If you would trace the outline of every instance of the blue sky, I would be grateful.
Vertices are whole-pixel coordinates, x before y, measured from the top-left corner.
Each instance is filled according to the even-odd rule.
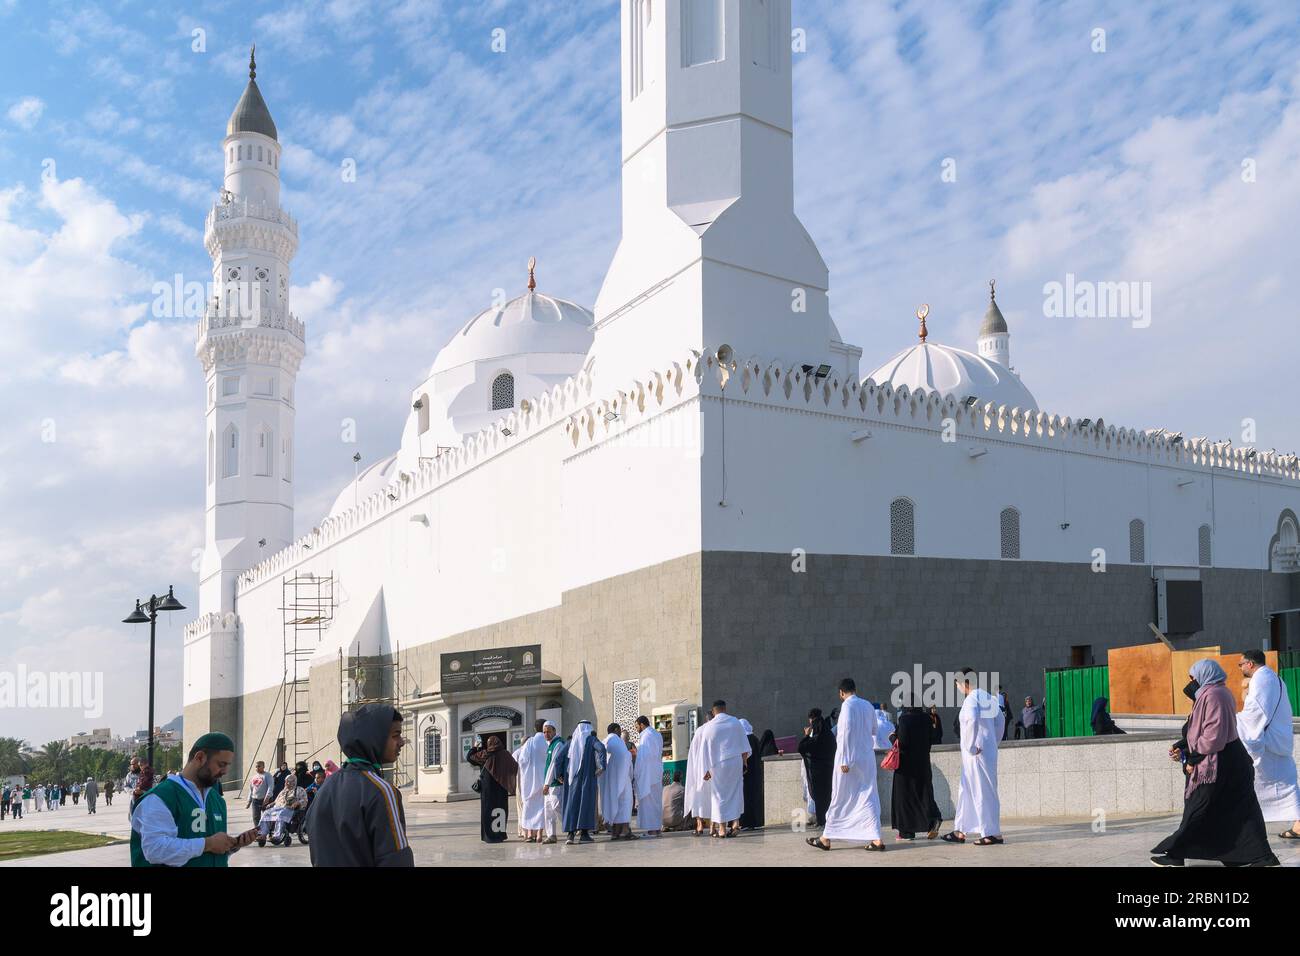
[[[449,335],[499,289],[523,291],[526,258],[537,255],[540,289],[591,305],[619,235],[618,6],[613,0],[252,4],[47,3],[0,2],[0,282],[5,289],[0,400],[0,669],[101,669],[110,691],[102,719],[54,709],[0,712],[0,731],[40,742],[96,725],[124,732],[142,726],[148,636],[118,623],[136,595],[174,582],[184,603],[195,605],[193,554],[202,539],[202,390],[191,321],[149,315],[153,282],[207,279],[202,222],[220,184],[224,124],[244,85],[249,43],[258,43],[259,83],[281,132],[285,205],[300,221],[292,309],[309,323],[309,352],[297,387],[298,525],[309,530],[352,474],[352,452],[372,461],[397,446],[407,395]],[[914,340],[916,304],[929,302],[931,339],[971,349],[992,276],[1012,332],[1012,359],[1046,411],[1241,441],[1242,419],[1255,420],[1258,447],[1300,451],[1294,396],[1297,320],[1293,283],[1300,204],[1300,35],[1292,4],[794,2],[794,25],[806,32],[806,51],[795,54],[796,194],[799,214],[831,267],[832,311],[845,338],[864,347],[863,374]],[[1152,324],[1044,317],[1043,286],[1070,273],[1089,280],[1151,282]],[[180,615],[162,631],[159,718],[180,709]],[[357,446],[338,441],[343,418],[358,421]],[[346,160],[357,164],[355,183],[339,175]],[[945,159],[955,163],[956,181],[940,177]],[[505,52],[491,50],[496,29],[504,30]]]

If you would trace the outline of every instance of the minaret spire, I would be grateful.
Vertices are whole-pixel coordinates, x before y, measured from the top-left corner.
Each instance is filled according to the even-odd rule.
[[[250,80],[255,80],[256,76],[255,49],[255,43],[250,47],[249,76]]]

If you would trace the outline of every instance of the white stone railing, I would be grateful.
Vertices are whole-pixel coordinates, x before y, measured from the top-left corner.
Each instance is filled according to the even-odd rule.
[[[236,198],[226,202],[219,201],[213,205],[205,221],[205,235],[211,231],[217,223],[244,218],[253,218],[282,225],[289,229],[295,237],[299,234],[296,220],[286,211],[276,204]]]
[[[301,341],[305,341],[305,323],[286,309],[278,306],[254,307],[252,315],[227,314],[213,303],[209,303],[203,315],[198,321],[196,331],[196,341],[201,343],[211,331],[226,329],[260,328],[286,330]]]

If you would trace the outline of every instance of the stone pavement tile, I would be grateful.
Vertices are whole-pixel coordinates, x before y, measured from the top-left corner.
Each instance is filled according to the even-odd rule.
[[[1120,867],[1149,865],[1150,848],[1177,826],[1176,814],[1110,817],[1102,833],[1093,832],[1091,820],[1018,820],[1005,825],[1006,845],[997,847],[954,846],[938,841],[895,842],[892,830],[885,833],[887,852],[873,855],[853,846],[838,847],[827,853],[803,845],[807,834],[786,828],[771,828],[724,841],[678,833],[632,842],[612,843],[602,836],[595,845],[541,846],[524,844],[513,838],[504,844],[489,847],[478,840],[478,806],[475,801],[450,804],[407,804],[408,835],[418,866],[679,866],[704,867],[777,866],[916,866],[939,867],[1072,866]],[[121,845],[8,861],[0,866],[106,867],[128,865],[127,845]],[[297,843],[287,848],[250,846],[231,857],[231,867],[257,866],[290,867],[310,865],[308,848]],[[88,828],[84,814],[70,815],[23,829],[76,829],[127,836],[125,807],[114,807]],[[1300,849],[1273,838],[1274,850],[1287,867],[1300,867]],[[251,826],[251,811],[231,801],[231,831],[238,832]]]

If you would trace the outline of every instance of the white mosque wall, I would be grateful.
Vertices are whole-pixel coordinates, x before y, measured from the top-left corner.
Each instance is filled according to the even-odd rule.
[[[804,377],[798,366],[778,377],[794,385],[788,399],[779,383],[767,393],[757,381],[746,391],[743,373],[733,373],[724,392],[711,372],[704,375],[703,541],[705,550],[786,552],[799,548],[815,553],[890,555],[890,502],[903,496],[914,502],[916,555],[922,557],[1001,559],[1001,510],[1012,506],[1020,512],[1020,560],[1092,563],[1103,548],[1106,563],[1198,566],[1200,525],[1211,526],[1211,566],[1256,569],[1268,567],[1268,546],[1283,510],[1300,508],[1295,459],[1227,457],[1104,425],[1102,434],[1044,414],[1033,413],[1031,430],[1012,422],[1011,410],[973,409],[920,392],[822,382],[803,398]],[[1142,520],[1146,560],[1130,562],[1130,520]],[[943,441],[944,419],[952,419],[954,441]]]
[[[540,397],[532,411],[504,418],[513,435],[487,429],[398,484],[395,499],[381,491],[240,577],[236,607],[242,624],[237,680],[211,665],[229,655],[229,642],[195,653],[186,703],[206,699],[199,676],[207,668],[213,686],[242,695],[279,684],[284,671],[281,580],[293,572],[335,575],[339,620],[363,620],[381,594],[388,642],[408,648],[559,605],[564,592],[702,550],[886,555],[890,553],[890,501],[901,496],[914,502],[917,557],[1000,559],[1000,511],[1009,506],[1019,509],[1021,560],[1088,563],[1102,547],[1108,564],[1128,564],[1130,519],[1145,521],[1146,564],[1196,566],[1200,525],[1211,525],[1213,567],[1266,568],[1268,544],[1282,509],[1300,510],[1300,475],[1294,459],[1263,455],[1255,459],[1206,444],[1178,444],[1109,425],[1081,427],[1065,418],[967,406],[920,392],[807,378],[799,365],[732,362],[724,396],[715,355],[708,352],[650,368],[624,390],[598,400],[585,374]],[[355,637],[342,628],[327,635],[326,654]],[[956,442],[941,440],[944,419],[952,419]],[[187,646],[201,637],[203,618],[187,630]]]
[[[560,395],[567,390],[575,398],[587,381],[583,376],[537,400],[532,414],[514,413],[503,420],[514,434],[506,438],[498,427],[486,430],[391,489],[367,498],[359,506],[322,522],[321,529],[243,575],[237,590],[237,610],[243,627],[237,695],[278,685],[284,676],[282,580],[294,574],[334,575],[338,623],[361,621],[382,592],[387,654],[398,645],[407,648],[560,605],[563,591],[700,550],[698,423],[696,405],[670,387],[662,405],[653,401],[647,414],[624,408],[634,427],[593,448],[577,451],[572,429],[610,427],[604,416],[621,403],[591,405],[594,418],[578,422]],[[355,628],[338,625],[327,630],[317,661],[352,641]],[[677,441],[682,436],[696,445],[664,454],[660,441]],[[655,428],[666,428],[667,440],[656,437]]]

